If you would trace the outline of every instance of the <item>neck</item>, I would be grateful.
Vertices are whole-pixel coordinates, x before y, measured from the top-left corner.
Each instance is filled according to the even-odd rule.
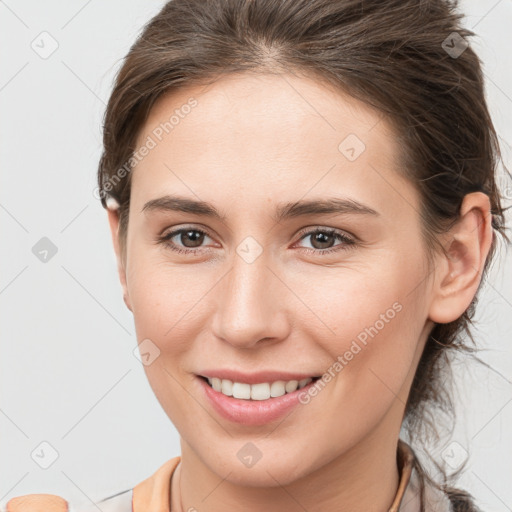
[[[383,439],[382,432],[374,431],[351,449],[303,477],[284,486],[276,482],[275,486],[269,487],[240,485],[229,480],[229,473],[218,475],[211,471],[183,439],[181,460],[172,483],[171,496],[171,512],[181,512],[199,510],[208,510],[208,512],[223,512],[242,508],[247,512],[259,512],[263,510],[270,512],[294,511],[323,512],[348,512],[387,511],[391,505],[396,494],[399,481],[399,473],[396,459],[398,435],[389,435]]]

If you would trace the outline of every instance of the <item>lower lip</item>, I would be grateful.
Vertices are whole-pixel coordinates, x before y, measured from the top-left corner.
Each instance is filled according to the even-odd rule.
[[[279,397],[271,398],[267,400],[256,400],[238,399],[224,395],[224,394],[215,390],[201,377],[197,377],[202,387],[207,398],[211,403],[213,407],[221,416],[230,421],[249,426],[258,425],[263,425],[278,419],[286,413],[290,411],[300,403],[299,398],[300,393],[307,392],[310,386],[314,385],[317,381],[313,381],[302,388]]]

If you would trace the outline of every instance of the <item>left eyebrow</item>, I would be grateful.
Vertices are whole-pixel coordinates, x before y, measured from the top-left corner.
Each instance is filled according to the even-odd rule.
[[[311,215],[342,214],[363,214],[379,216],[378,212],[372,208],[357,201],[351,199],[341,198],[327,198],[329,199],[289,202],[278,205],[272,218],[275,222],[279,223],[287,219]],[[213,205],[207,202],[174,195],[166,195],[146,202],[141,211],[174,211],[215,218],[224,222],[227,216],[221,214]]]
[[[278,223],[286,219],[309,215],[340,214],[363,214],[379,216],[378,212],[372,208],[357,201],[351,199],[341,198],[329,198],[327,199],[291,202],[280,205],[276,208],[276,212],[273,219]]]

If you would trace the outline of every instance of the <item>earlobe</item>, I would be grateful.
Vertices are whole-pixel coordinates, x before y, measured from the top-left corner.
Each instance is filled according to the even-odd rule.
[[[488,196],[480,192],[475,192],[466,195],[461,206],[459,220],[445,236],[445,254],[440,254],[436,260],[434,291],[428,318],[437,323],[449,323],[459,318],[470,305],[478,289],[487,256],[491,246],[493,234],[491,222],[490,201]]]
[[[133,311],[131,305],[127,288],[126,273],[125,266],[123,262],[119,240],[119,211],[118,207],[107,204],[107,211],[112,241],[116,257],[118,273],[123,292],[123,300],[130,311]]]

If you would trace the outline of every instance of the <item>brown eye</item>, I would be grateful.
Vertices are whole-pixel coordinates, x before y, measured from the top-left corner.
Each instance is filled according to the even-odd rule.
[[[179,239],[186,247],[190,247],[194,248],[199,247],[204,239],[205,234],[196,230],[182,230],[179,234],[180,238]],[[188,240],[190,242],[190,246],[189,244]]]
[[[330,233],[326,234],[325,232],[316,232],[311,235],[311,242],[313,247],[317,249],[326,249],[331,247],[335,241],[335,237]]]
[[[183,253],[192,252],[198,252],[194,249],[200,249],[206,237],[210,238],[205,231],[194,228],[184,228],[172,231],[162,237],[159,241],[172,250]]]
[[[305,248],[306,252],[322,255],[328,254],[340,250],[344,250],[355,244],[355,240],[354,240],[344,233],[336,230],[323,228],[317,228],[316,230],[310,231],[303,234],[300,240],[310,239],[312,248]],[[340,244],[334,245],[335,240],[339,240]]]

